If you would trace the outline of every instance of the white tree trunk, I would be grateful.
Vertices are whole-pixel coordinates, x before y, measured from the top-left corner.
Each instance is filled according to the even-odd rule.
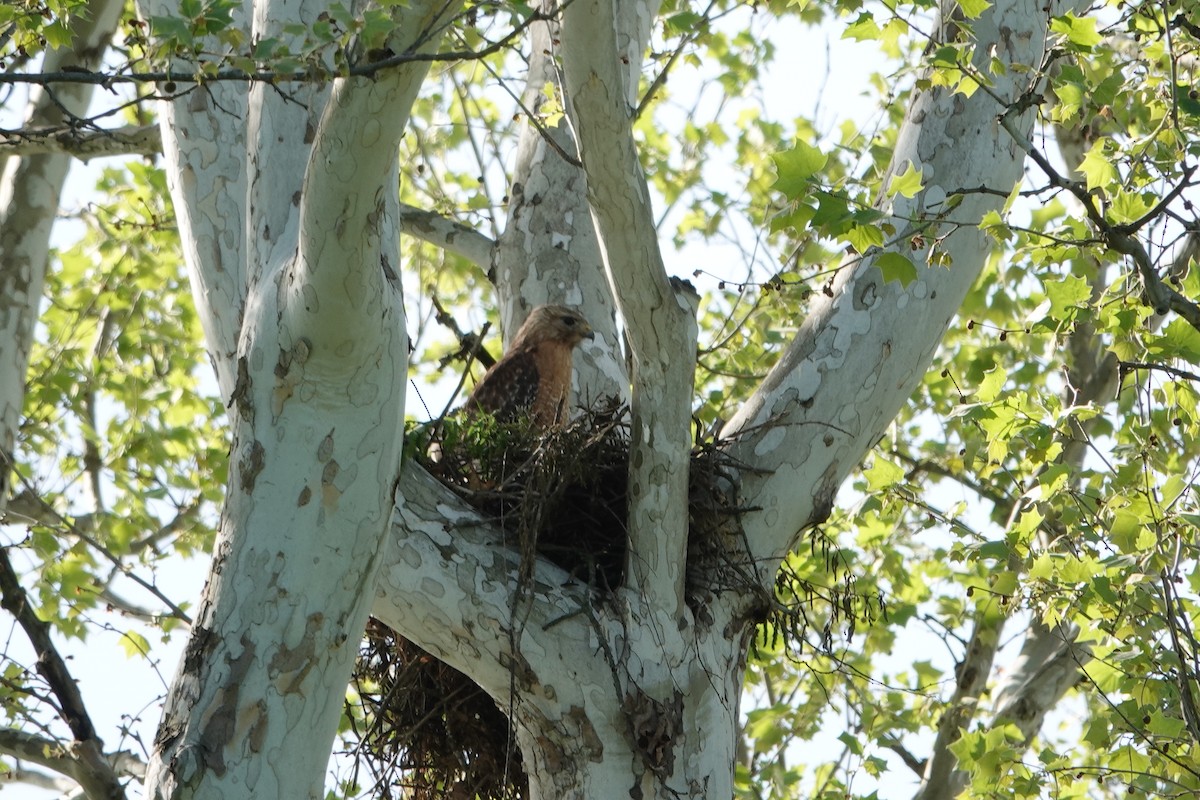
[[[174,199],[191,229],[188,264],[233,421],[233,462],[213,565],[184,659],[168,700],[146,783],[150,797],[322,797],[325,769],[387,532],[399,467],[408,351],[398,277],[396,148],[429,63],[414,63],[368,78],[340,79],[327,91],[302,92],[303,110],[280,109],[270,90],[249,92],[247,127],[216,103],[178,100],[166,120],[177,169]],[[395,52],[433,50],[457,5],[417,1],[398,10],[398,34],[389,44]],[[313,14],[320,10],[281,3],[257,6],[254,25]],[[227,146],[216,151],[187,135],[184,124],[206,128]],[[253,246],[235,232],[251,230]]]

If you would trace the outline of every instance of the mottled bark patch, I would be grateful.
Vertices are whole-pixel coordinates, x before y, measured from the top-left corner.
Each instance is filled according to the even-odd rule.
[[[224,752],[226,745],[235,738],[236,724],[240,691],[255,657],[254,643],[244,635],[240,641],[242,648],[241,653],[235,657],[226,656],[229,671],[211,706],[212,710],[204,720],[198,741],[198,754],[205,768],[222,777],[226,771]]]
[[[243,456],[239,461],[239,486],[247,494],[251,494],[255,487],[257,476],[265,466],[265,449],[259,441],[255,440],[245,450]]]

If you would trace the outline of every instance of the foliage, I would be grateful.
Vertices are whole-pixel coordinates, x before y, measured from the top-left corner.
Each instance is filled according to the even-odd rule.
[[[186,620],[190,598],[177,596],[158,582],[156,571],[170,560],[208,553],[222,495],[228,446],[222,433],[223,403],[216,398],[182,263],[162,170],[142,164],[104,170],[96,186],[96,203],[79,212],[80,239],[57,253],[45,289],[46,298],[30,366],[24,414],[18,440],[16,494],[8,508],[24,526],[14,539],[23,551],[39,616],[66,637],[83,639],[103,628],[118,631],[128,656],[154,661],[154,645],[141,632],[148,623],[165,642]],[[34,666],[15,650],[6,654],[3,715],[11,720],[33,720],[35,729],[45,725]]]

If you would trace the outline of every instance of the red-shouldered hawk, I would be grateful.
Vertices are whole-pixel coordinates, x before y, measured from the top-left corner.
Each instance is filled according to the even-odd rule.
[[[594,334],[590,325],[577,310],[561,305],[542,305],[534,308],[515,336],[506,354],[485,375],[475,387],[465,405],[467,412],[481,410],[491,413],[499,420],[508,421],[527,413],[536,427],[547,429],[565,425],[570,387],[573,349],[584,339],[592,339]]]

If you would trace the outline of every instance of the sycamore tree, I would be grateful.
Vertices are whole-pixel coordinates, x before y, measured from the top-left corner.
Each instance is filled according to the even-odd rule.
[[[393,780],[327,779],[330,750],[354,739],[367,709],[347,705],[347,688],[368,616],[467,676],[509,717],[515,792],[532,797],[958,797],[1193,796],[1200,788],[1196,562],[1200,224],[1196,215],[1198,10],[1186,2],[1087,4],[1071,0],[713,3],[573,1],[556,4],[190,0],[24,0],[0,8],[6,126],[0,146],[0,589],[6,621],[0,750],[8,777],[34,783],[59,774],[89,797],[249,797],[391,796]],[[581,410],[615,397],[628,432],[620,583],[606,586],[508,544],[497,520],[433,478],[405,449],[406,417],[439,417],[441,409],[405,409],[409,377],[424,385],[477,361],[487,323],[510,335],[535,304],[577,305],[597,332],[576,354],[575,392]],[[884,70],[867,83],[881,110],[869,127],[820,121],[761,88],[802,25],[824,25],[879,51]],[[97,727],[78,678],[89,666],[63,649],[103,628],[119,630],[134,658],[152,662],[160,640],[187,637],[152,740]],[[51,244],[71,160],[116,155],[88,204],[66,203],[82,232]],[[202,597],[177,597],[162,572],[169,559],[212,552]],[[476,789],[449,776],[428,791],[469,797]],[[700,456],[718,465],[697,492]]]

